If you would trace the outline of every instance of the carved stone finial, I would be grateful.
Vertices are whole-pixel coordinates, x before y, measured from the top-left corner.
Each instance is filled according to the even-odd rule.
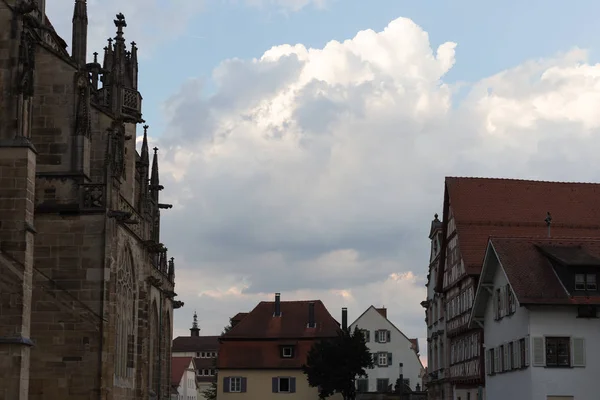
[[[153,149],[155,154],[157,154],[158,150],[159,150],[158,147],[154,147]]]
[[[436,212],[434,216],[435,220],[438,220],[438,215]]]
[[[94,63],[98,63],[98,58],[97,60],[98,54],[98,52],[95,52],[93,53],[94,57]]]
[[[147,131],[149,127],[148,125],[144,125],[143,127],[145,135],[146,133],[147,135]]]

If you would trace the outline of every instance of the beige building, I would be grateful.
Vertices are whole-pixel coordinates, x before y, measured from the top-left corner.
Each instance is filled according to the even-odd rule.
[[[170,387],[170,352],[173,312],[181,303],[174,300],[174,266],[160,240],[160,210],[171,206],[159,203],[160,190],[157,148],[154,152],[152,168],[145,129],[141,154],[136,151],[137,124],[144,123],[138,81],[137,45],[126,46],[124,28],[128,25],[120,13],[114,21],[116,36],[108,41],[100,60],[87,61],[87,13],[85,0],[74,1],[72,51],[67,53],[65,41],[57,34],[45,13],[45,0],[0,0],[0,269],[0,400],[87,400],[94,398],[109,400],[168,398]]]
[[[218,371],[218,400],[238,399],[277,399],[281,398],[303,400],[313,400],[318,398],[318,390],[309,386],[308,381],[301,369],[314,342],[326,338],[336,337],[339,325],[320,300],[310,301],[281,301],[278,292],[274,302],[261,302],[249,313],[233,326],[231,330],[220,338],[221,344],[217,361]],[[339,394],[331,398],[342,398]]]

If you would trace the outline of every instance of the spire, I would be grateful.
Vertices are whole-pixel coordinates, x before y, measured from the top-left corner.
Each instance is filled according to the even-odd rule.
[[[75,0],[72,22],[72,57],[77,63],[81,67],[85,66],[86,62],[87,48],[87,31],[88,27],[87,4],[87,0]]]
[[[193,324],[191,330],[190,328],[191,336],[194,337],[198,337],[200,332],[200,328],[198,326],[197,314],[195,310],[193,318]]]
[[[154,153],[152,167],[150,182],[150,188],[153,194],[153,198],[158,202],[158,193],[162,188],[159,183],[158,157],[157,153],[159,148],[153,147]]]
[[[174,261],[174,257],[172,257],[169,259],[168,266],[168,276],[170,281],[173,282],[174,282],[174,267],[175,269]]]
[[[147,167],[149,166],[149,152],[147,136],[147,131],[149,127],[148,125],[144,125],[143,128],[144,130],[143,139],[140,158],[141,156],[141,165]]]
[[[137,90],[138,84],[138,60],[137,53],[138,49],[135,42],[131,42],[130,63],[129,67],[130,67],[131,84],[133,89]]]
[[[112,45],[113,39],[109,37],[107,46],[104,48],[104,52],[103,69],[107,71],[111,71],[113,62],[113,43]]]

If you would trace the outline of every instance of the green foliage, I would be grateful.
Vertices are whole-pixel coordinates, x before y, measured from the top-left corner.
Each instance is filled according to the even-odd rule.
[[[217,398],[217,390],[218,374],[218,370],[216,369],[217,365],[216,359],[214,359],[212,364],[215,369],[215,372],[214,379],[209,387],[202,392],[206,400],[216,400]]]
[[[226,327],[225,326],[221,334],[222,335],[224,335],[229,332],[232,328],[232,321],[231,323],[232,318],[230,318],[229,326],[228,324]]]
[[[315,343],[309,352],[306,364],[302,366],[303,371],[307,376],[310,387],[319,387],[319,397],[323,399],[340,392],[345,400],[354,400],[356,396],[355,380],[357,376],[366,376],[366,369],[373,368],[373,360],[361,331],[355,328],[353,333],[348,330],[339,330],[336,338],[324,340]]]

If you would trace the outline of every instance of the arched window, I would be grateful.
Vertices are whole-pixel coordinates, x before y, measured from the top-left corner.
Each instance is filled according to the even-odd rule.
[[[134,293],[133,263],[130,251],[124,251],[118,265],[116,282],[117,286],[116,317],[116,343],[115,366],[115,376],[122,378],[131,378],[133,375],[134,359],[134,344],[135,340],[134,329],[136,303]]]

